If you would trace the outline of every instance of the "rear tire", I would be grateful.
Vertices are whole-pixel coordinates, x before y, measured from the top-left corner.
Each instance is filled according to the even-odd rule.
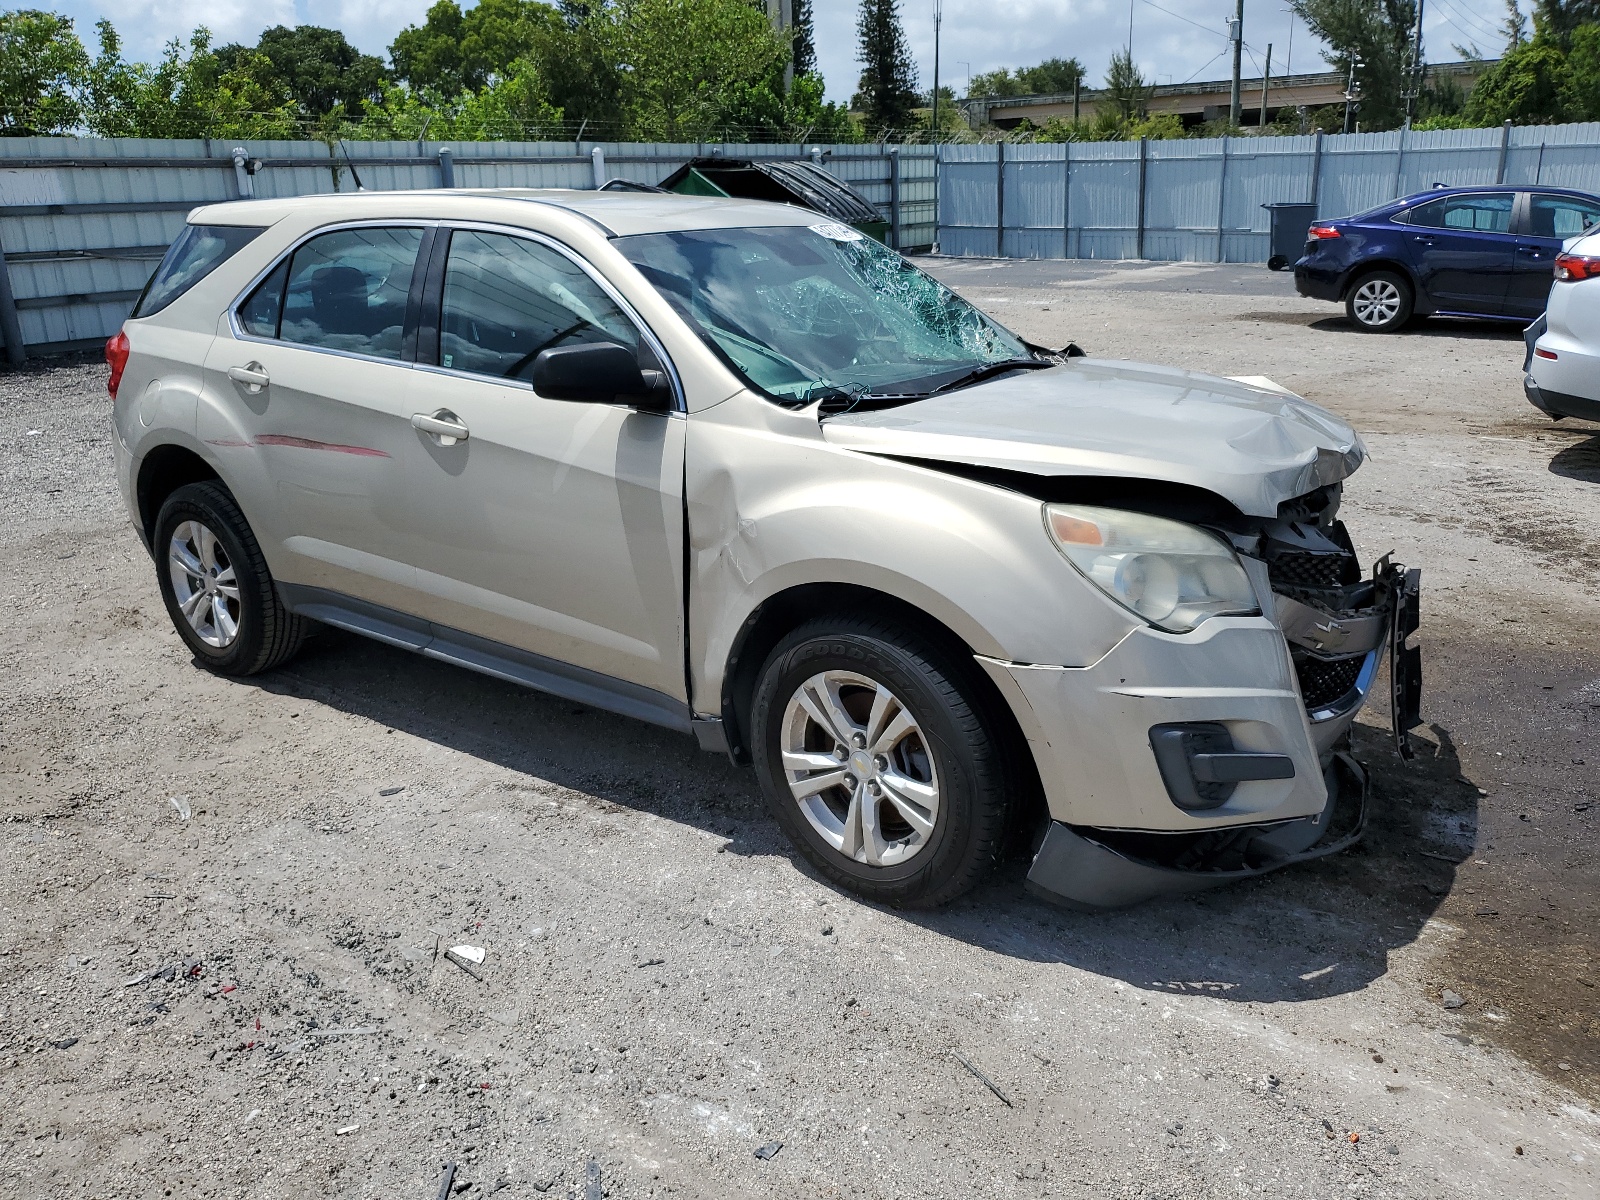
[[[1347,290],[1345,302],[1348,319],[1358,331],[1374,333],[1386,333],[1399,329],[1411,319],[1414,310],[1415,294],[1410,281],[1399,273],[1387,269],[1367,272],[1355,280]]]
[[[243,677],[271,669],[288,660],[302,645],[311,623],[287,610],[279,599],[259,544],[231,493],[218,481],[207,481],[178,487],[162,505],[155,523],[153,546],[161,595],[177,631],[200,664],[220,675]]]
[[[809,861],[832,882],[870,901],[924,909],[944,904],[970,889],[989,871],[1004,851],[1011,807],[1002,739],[980,709],[971,666],[887,620],[836,617],[813,620],[790,634],[772,651],[757,681],[751,717],[752,753],[761,788],[780,826]]]

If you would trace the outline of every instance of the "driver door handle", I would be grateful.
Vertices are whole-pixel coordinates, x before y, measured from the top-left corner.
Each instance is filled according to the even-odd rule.
[[[411,424],[413,428],[428,434],[438,440],[439,444],[449,446],[468,439],[469,431],[467,427],[456,414],[446,409],[441,409],[430,415],[420,413],[412,415]]]

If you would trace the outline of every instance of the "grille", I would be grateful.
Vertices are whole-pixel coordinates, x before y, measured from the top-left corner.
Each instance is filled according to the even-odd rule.
[[[1354,656],[1330,660],[1302,657],[1295,664],[1305,705],[1312,710],[1333,703],[1347,694],[1356,685],[1365,656]]]
[[[1273,556],[1268,563],[1271,582],[1278,586],[1289,586],[1331,588],[1338,587],[1347,582],[1347,566],[1351,556],[1344,554],[1322,554],[1305,551],[1281,551]]]

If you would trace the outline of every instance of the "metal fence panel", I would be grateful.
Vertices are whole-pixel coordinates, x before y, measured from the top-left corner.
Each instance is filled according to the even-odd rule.
[[[0,265],[10,277],[25,345],[46,351],[93,344],[115,332],[165,247],[177,235],[192,207],[241,197],[231,141],[197,140],[0,138]],[[441,151],[449,150],[456,188],[521,187],[591,189],[596,185],[597,149],[605,177],[655,184],[696,156],[771,159],[812,158],[856,188],[890,220],[899,215],[892,243],[907,250],[932,246],[938,229],[938,149],[930,146],[544,142],[361,142],[261,141],[244,143],[245,157],[262,165],[246,182],[252,195],[265,199],[351,190],[359,184],[370,191],[442,187]]]

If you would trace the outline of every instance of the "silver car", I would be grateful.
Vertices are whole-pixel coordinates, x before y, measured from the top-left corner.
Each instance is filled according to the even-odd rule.
[[[817,871],[865,898],[897,905],[936,906],[971,888],[1010,847],[1031,849],[1030,888],[1069,905],[1111,906],[1237,879],[1350,845],[1364,826],[1365,778],[1347,751],[1350,727],[1388,650],[1398,737],[1417,722],[1416,573],[1385,561],[1366,573],[1337,514],[1342,483],[1365,455],[1346,423],[1265,381],[1239,381],[1031,346],[878,242],[792,206],[639,193],[488,190],[375,193],[227,203],[195,210],[109,350],[119,481],[177,631],[201,665],[237,677],[281,665],[320,623],[683,732],[753,768],[776,819]]]

